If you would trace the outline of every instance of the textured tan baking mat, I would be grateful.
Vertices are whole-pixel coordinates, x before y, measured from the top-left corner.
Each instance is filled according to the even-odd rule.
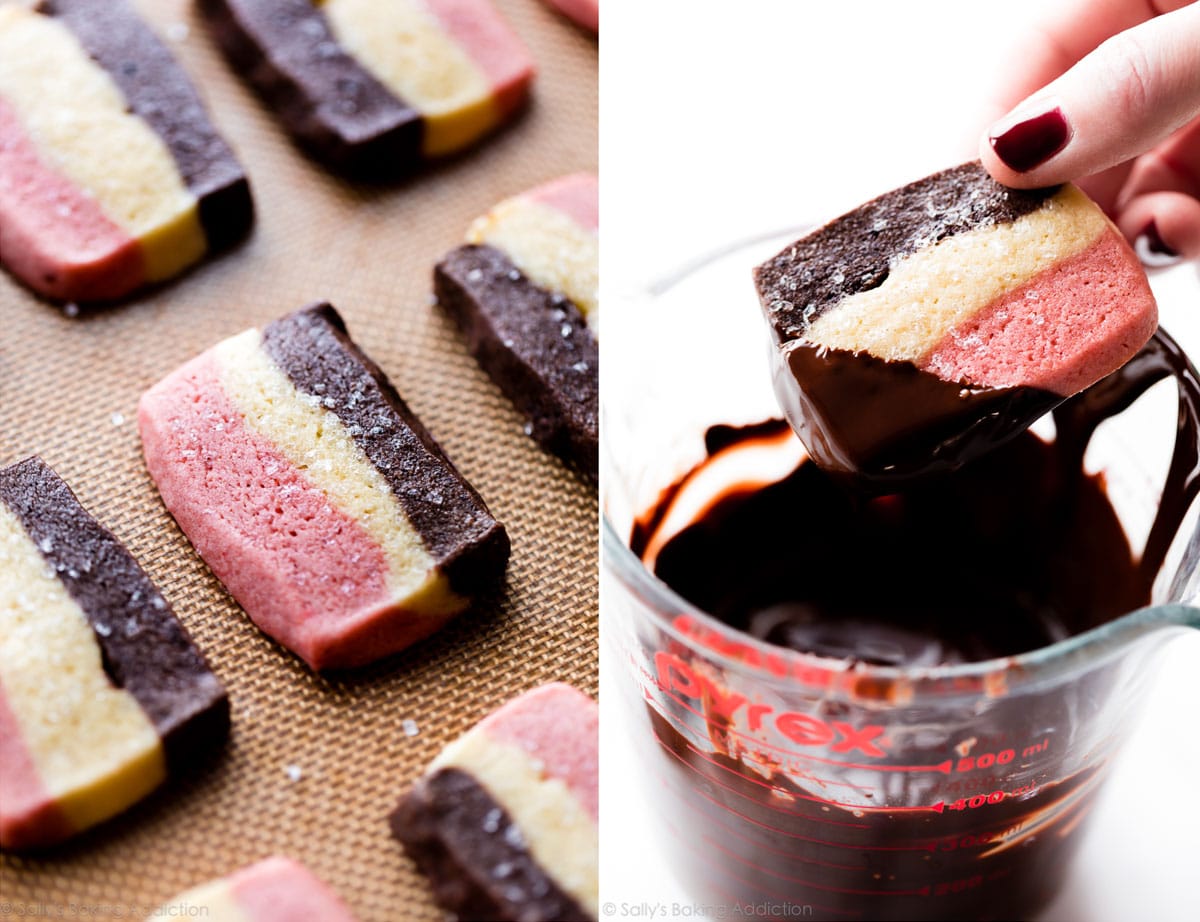
[[[359,187],[333,178],[298,152],[254,96],[225,67],[186,0],[140,0],[139,5],[175,49],[250,175],[259,215],[247,243],[158,291],[98,316],[71,320],[0,274],[0,466],[38,452],[70,482],[86,507],[121,538],[157,581],[231,693],[233,729],[227,748],[131,810],[62,848],[36,857],[0,854],[0,911],[19,918],[141,918],[161,902],[189,887],[276,852],[299,859],[337,890],[363,922],[441,919],[419,874],[387,832],[386,813],[441,746],[509,697],[548,680],[566,680],[594,695],[597,691],[596,492],[523,435],[523,421],[470,358],[451,324],[431,306],[430,270],[440,255],[460,241],[469,221],[499,199],[559,174],[597,166],[597,43],[536,0],[496,0],[540,65],[533,106],[518,123],[472,152],[394,187]],[[509,532],[513,548],[506,586],[496,596],[427,642],[365,671],[323,679],[257,631],[196,555],[162,505],[142,462],[134,415],[139,394],[179,364],[222,338],[325,297],[341,310],[356,341],[380,364]]]

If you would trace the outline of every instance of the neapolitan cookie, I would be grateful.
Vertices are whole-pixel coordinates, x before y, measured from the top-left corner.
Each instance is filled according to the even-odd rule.
[[[224,341],[178,369],[142,396],[139,423],[147,465],[168,509],[211,569],[262,630],[298,654],[315,670],[363,665],[427,637],[501,579],[510,552],[507,534],[374,363],[351,340],[337,311],[322,303]]]
[[[535,68],[526,48],[488,0],[251,0],[199,0],[200,8],[231,64],[275,111],[289,132],[314,156],[345,172],[384,175],[406,173],[428,159],[449,155],[470,146],[514,116],[527,99]]]
[[[1074,185],[1029,191],[1004,188],[974,162],[938,173],[873,200],[790,245],[754,271],[758,294],[772,335],[776,392],[785,413],[819,465],[888,479],[923,470],[951,469],[1019,432],[1052,407],[1120,367],[1144,345],[1157,326],[1157,308],[1136,255],[1104,213]]]
[[[336,893],[303,866],[293,860],[281,857],[270,857],[225,877],[186,891],[165,903],[147,918],[147,922],[164,918],[203,918],[218,922],[299,922],[304,919],[319,922],[354,922],[354,917]]]
[[[434,277],[436,299],[461,328],[471,353],[529,421],[528,432],[547,449],[574,462],[594,481],[598,470],[598,189],[595,175],[577,174],[559,179],[504,201],[471,225],[466,244],[453,250],[436,267]]]
[[[252,223],[253,209],[246,177],[236,158],[208,120],[202,101],[169,50],[124,0],[44,0],[35,10],[15,5],[0,6],[0,260],[32,289],[57,300],[93,302],[120,298],[146,284],[163,281],[243,236]]]
[[[229,729],[229,704],[224,690],[154,584],[116,537],[91,517],[56,473],[35,456],[0,471],[0,847],[15,849],[47,846],[63,840],[128,808],[197,756],[221,746]]]
[[[390,816],[391,831],[430,880],[439,903],[460,918],[556,922],[596,919],[598,906],[598,708],[593,700],[567,684],[553,683],[527,692],[497,710],[443,750]]]

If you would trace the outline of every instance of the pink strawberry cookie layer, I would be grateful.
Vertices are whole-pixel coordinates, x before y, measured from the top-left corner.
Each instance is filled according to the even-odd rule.
[[[540,763],[544,775],[562,780],[592,818],[598,822],[598,709],[593,700],[566,683],[552,683],[533,690],[513,700],[480,722],[478,731],[501,743],[519,747]]]
[[[472,222],[465,237],[468,243],[490,246],[504,253],[517,269],[536,285],[569,298],[583,313],[594,333],[598,332],[599,286],[598,181],[594,174],[578,173],[556,179],[501,201],[486,214]]]
[[[237,410],[222,388],[214,356],[205,352],[145,394],[139,407],[139,421],[147,464],[168,507],[197,550],[259,627],[317,668],[339,663],[347,650],[375,631],[386,635],[396,630],[375,624],[388,596],[387,569],[382,550],[353,519],[341,511],[271,444],[246,428]]]
[[[489,85],[502,119],[512,113],[524,102],[535,73],[535,65],[523,44],[489,0],[425,0],[426,4],[446,32],[467,54],[482,72]]]
[[[431,773],[450,768],[468,773],[513,820],[535,860],[560,887],[596,918],[599,911],[598,858],[598,708],[591,699],[567,684],[553,683],[523,694],[499,709],[444,749],[429,767]]]
[[[144,278],[144,263],[139,243],[105,215],[96,201],[42,161],[11,106],[0,97],[0,253],[5,264],[30,287],[53,298],[102,300],[118,297],[137,287]]]
[[[994,386],[1021,385],[1036,387],[1066,396],[1077,393],[1125,362],[1151,336],[1158,322],[1152,294],[1136,255],[1111,226],[1083,251],[1063,260],[995,300],[949,334],[918,364],[947,380],[966,380]]]
[[[9,705],[2,685],[0,685],[0,847],[20,849],[65,839],[75,832],[74,827],[44,785],[32,756],[24,745],[19,724]]]
[[[148,918],[208,918],[218,922],[299,922],[303,920],[319,920],[323,922],[355,922],[353,915],[336,893],[299,863],[285,857],[270,857],[225,877],[196,887],[177,896],[160,907]]]
[[[547,0],[547,2],[579,25],[593,32],[598,32],[599,22],[599,0]]]
[[[596,231],[599,225],[599,194],[598,179],[594,174],[576,173],[543,184],[523,193],[523,197],[553,207],[587,230]]]
[[[228,878],[229,888],[237,902],[255,922],[291,922],[302,919],[318,919],[322,922],[353,922],[354,917],[334,892],[303,866],[292,860],[279,856],[266,859],[236,873]]]

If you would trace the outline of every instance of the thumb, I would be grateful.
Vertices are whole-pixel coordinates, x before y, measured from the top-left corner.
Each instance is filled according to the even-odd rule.
[[[1022,188],[1047,186],[1092,175],[1135,157],[1159,143],[1200,113],[1200,3],[1194,3],[1113,36],[1056,80],[1020,104],[987,132],[980,145],[981,160],[993,177],[1004,185]]]

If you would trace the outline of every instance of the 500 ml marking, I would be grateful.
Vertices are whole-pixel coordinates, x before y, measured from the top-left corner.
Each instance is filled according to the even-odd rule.
[[[1016,749],[1008,748],[995,752],[989,752],[961,758],[955,763],[954,771],[960,773],[1010,764],[1016,757]],[[1049,747],[1049,738],[1044,738],[1041,742],[1026,746],[1021,753],[1022,759],[1029,759],[1046,751]]]

